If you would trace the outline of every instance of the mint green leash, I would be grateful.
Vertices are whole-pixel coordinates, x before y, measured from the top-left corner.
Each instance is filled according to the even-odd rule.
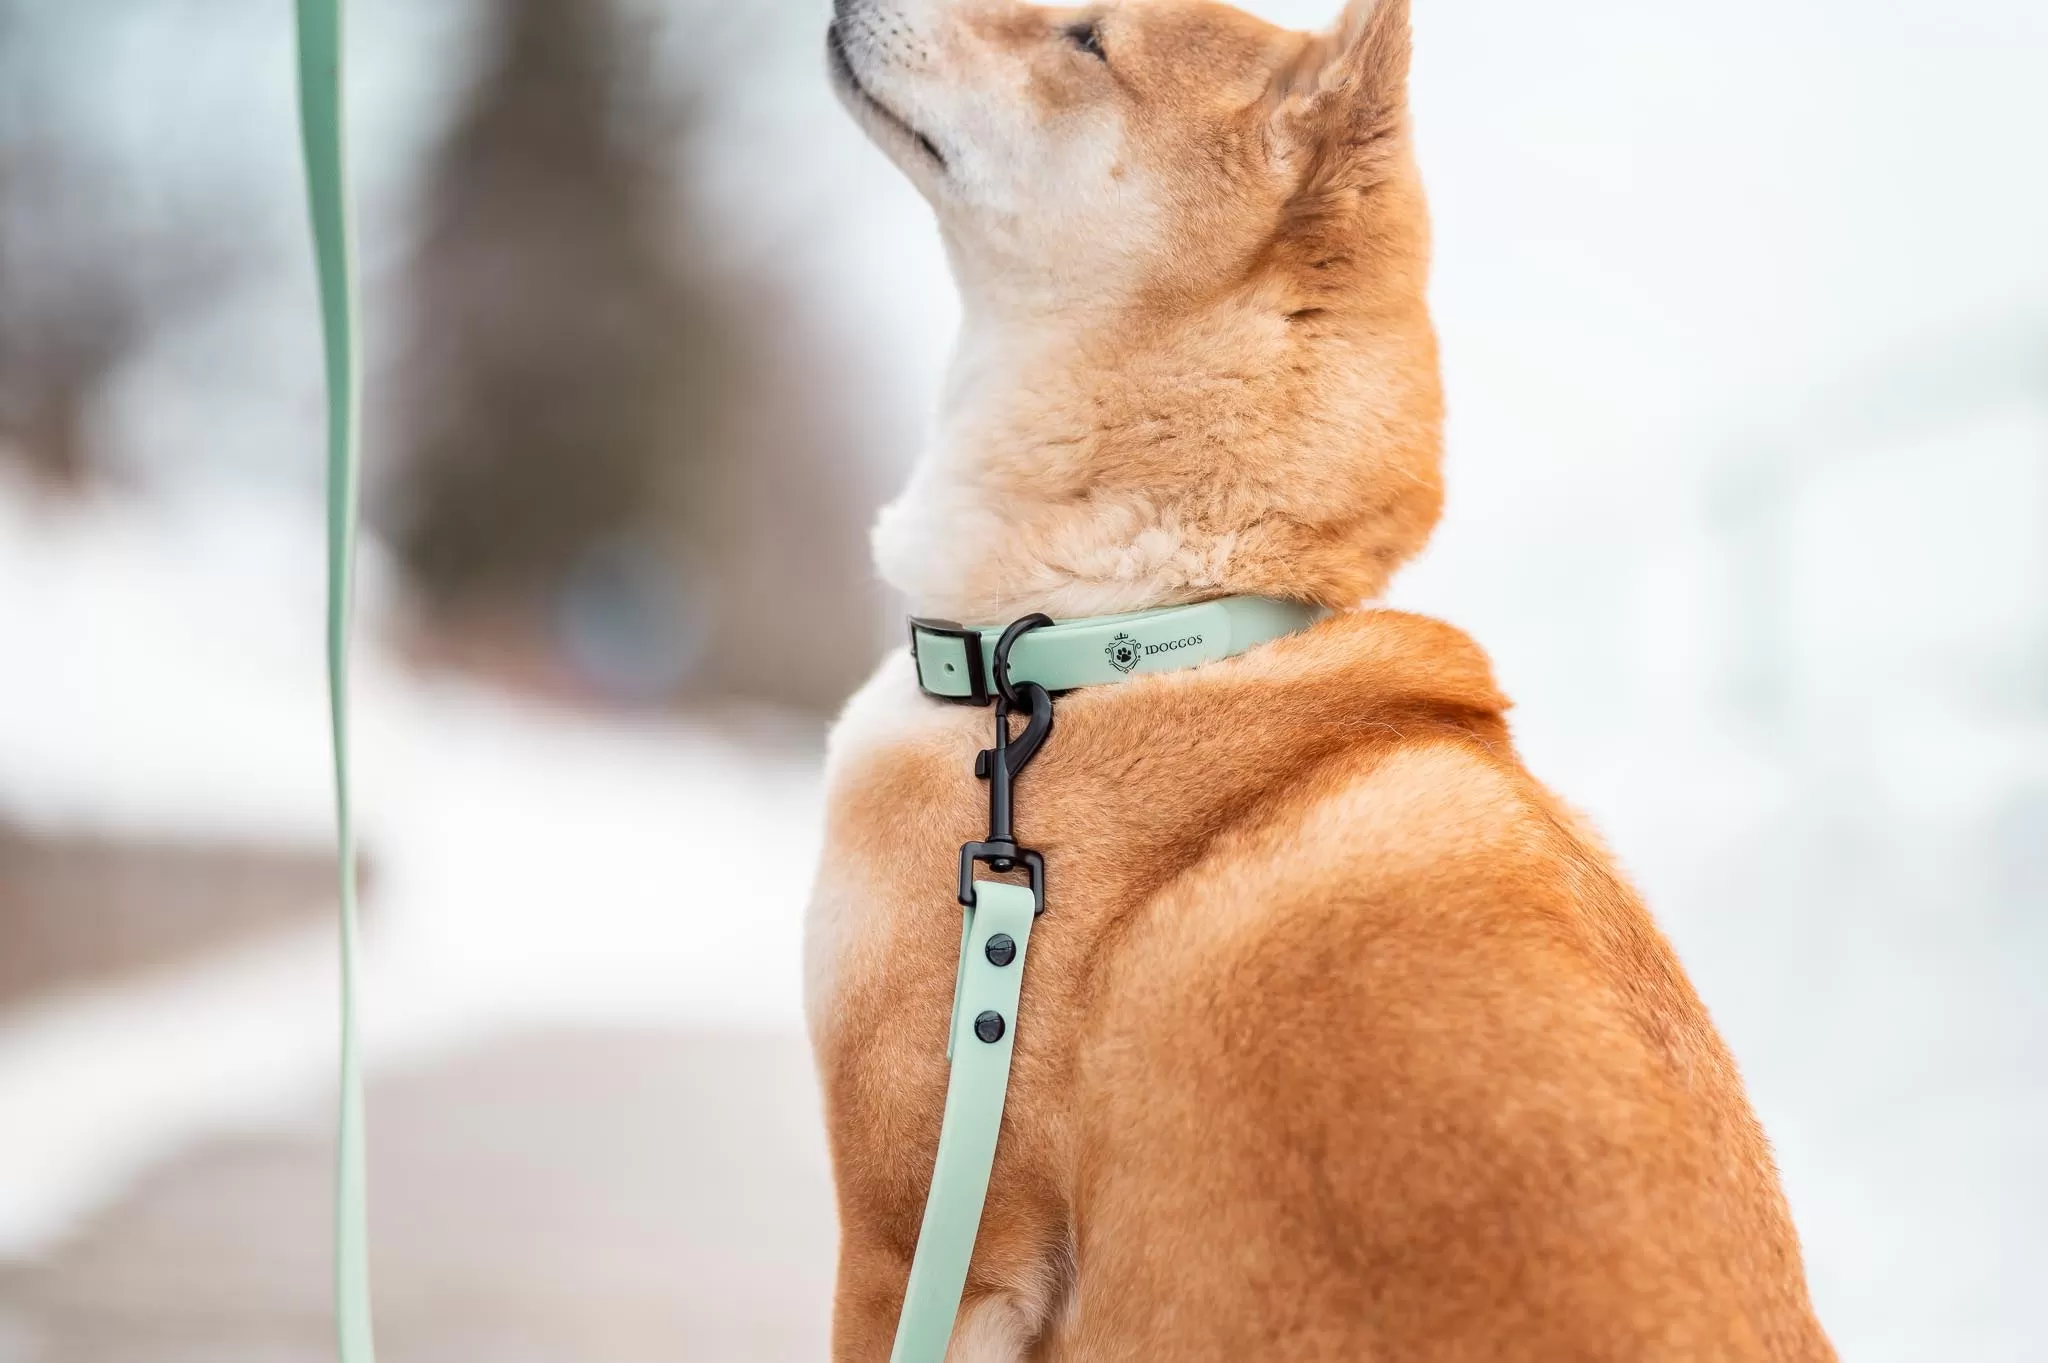
[[[368,1263],[363,1089],[354,1005],[359,949],[356,845],[349,780],[349,637],[353,600],[354,548],[358,502],[360,370],[355,324],[354,260],[350,237],[343,129],[341,0],[297,0],[301,120],[310,212],[323,317],[327,403],[328,584],[327,591],[327,652],[338,842],[341,945],[341,1062],[335,1193],[335,1303],[339,1363],[374,1363]]]
[[[1011,1069],[1025,960],[1036,913],[1035,897],[1029,889],[993,882],[976,883],[976,906],[968,908],[950,1040],[951,1068],[939,1146],[919,1240],[891,1357],[892,1363],[943,1363],[960,1304],[990,1182]]]

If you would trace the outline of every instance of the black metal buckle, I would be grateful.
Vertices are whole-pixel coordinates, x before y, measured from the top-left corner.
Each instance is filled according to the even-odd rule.
[[[989,688],[982,650],[982,631],[966,628],[954,621],[912,617],[910,624],[912,657],[916,662],[921,634],[960,641],[964,645],[970,694],[964,697],[940,696],[927,689],[927,693],[946,701],[981,708],[988,706],[996,695]],[[921,672],[919,687],[923,688]]]
[[[974,868],[977,863],[987,864],[998,873],[1009,873],[1021,866],[1028,872],[1036,915],[1044,914],[1046,871],[1042,854],[1018,844],[1014,832],[1014,783],[1038,753],[1054,727],[1053,701],[1049,692],[1036,683],[1012,684],[1008,671],[1009,653],[1016,640],[1034,629],[1049,626],[1053,621],[1041,615],[1017,622],[1006,631],[995,650],[994,669],[998,690],[995,723],[995,747],[977,755],[975,775],[990,784],[989,838],[961,848],[959,900],[967,908],[976,904]],[[1020,710],[1028,716],[1023,731],[1012,738],[1009,718]]]

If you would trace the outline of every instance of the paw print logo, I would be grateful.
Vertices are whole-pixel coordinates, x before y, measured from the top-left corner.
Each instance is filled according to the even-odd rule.
[[[1140,642],[1128,634],[1118,633],[1105,650],[1112,666],[1118,671],[1127,675],[1134,671],[1143,658]]]

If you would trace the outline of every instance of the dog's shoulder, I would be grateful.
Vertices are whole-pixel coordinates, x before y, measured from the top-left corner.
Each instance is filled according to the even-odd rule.
[[[1443,1025],[1523,1033],[1530,1044],[1632,1057],[1664,1081],[1732,1082],[1732,1067],[1667,940],[1591,826],[1529,772],[1515,749],[1504,718],[1508,709],[1484,652],[1458,629],[1426,617],[1381,611],[1339,618],[1253,661],[1234,715],[1244,745],[1283,752],[1279,779],[1270,776],[1184,872],[1170,877],[1134,918],[1124,971],[1179,980],[1187,993],[1222,999],[1253,979],[1245,1000],[1259,1009],[1419,1019],[1426,1032]]]
[[[1096,964],[1076,1098],[1116,1152],[1118,1178],[1097,1195],[1107,1217],[1129,1206],[1218,1245],[1280,1245],[1299,1274],[1341,1292],[1363,1262],[1422,1265],[1389,1290],[1416,1293],[1387,1317],[1423,1337],[1427,1302],[1518,1277],[1515,1307],[1552,1330],[1541,1356],[1584,1354],[1585,1331],[1621,1312],[1647,1322],[1637,1356],[1648,1356],[1663,1321],[1679,1319],[1730,1357],[1749,1356],[1757,1320],[1791,1333],[1804,1311],[1795,1254],[1769,1155],[1730,1059],[1670,947],[1604,848],[1519,762],[1483,654],[1448,625],[1383,612],[1301,640],[1287,690],[1247,734],[1302,732],[1318,714],[1350,714],[1355,739],[1307,762],[1126,919]],[[1531,1227],[1533,1249],[1508,1251],[1494,1238],[1501,1224]]]
[[[1444,892],[1459,883],[1482,883],[1495,898],[1514,881],[1530,890],[1606,878],[1607,854],[1580,819],[1527,771],[1514,745],[1506,717],[1512,705],[1501,691],[1486,653],[1465,632],[1431,617],[1381,610],[1349,613],[1246,660],[1227,705],[1244,744],[1271,757],[1280,774],[1268,799],[1250,806],[1236,838],[1219,841],[1218,854],[1271,859],[1280,875],[1325,899],[1339,879],[1383,888],[1413,882]]]
[[[1707,1058],[1692,1042],[1708,1034],[1703,1010],[1645,906],[1592,826],[1526,769],[1506,723],[1509,706],[1483,650],[1466,634],[1439,620],[1399,612],[1369,611],[1338,618],[1257,660],[1271,688],[1247,676],[1238,718],[1248,743],[1285,734],[1305,748],[1289,755],[1287,775],[1206,848],[1200,865],[1167,887],[1191,933],[1206,934],[1232,970],[1241,951],[1276,952],[1324,973],[1332,951],[1387,965],[1422,1000],[1454,994],[1461,980],[1531,1018],[1545,994],[1588,1013],[1589,1026],[1623,1025],[1680,1065]],[[1203,952],[1193,951],[1182,962],[1200,970]]]

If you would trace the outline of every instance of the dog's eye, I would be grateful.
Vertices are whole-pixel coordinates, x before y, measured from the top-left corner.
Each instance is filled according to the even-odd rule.
[[[1105,62],[1106,58],[1101,39],[1100,25],[1092,20],[1073,25],[1065,31],[1066,38],[1079,50]]]

